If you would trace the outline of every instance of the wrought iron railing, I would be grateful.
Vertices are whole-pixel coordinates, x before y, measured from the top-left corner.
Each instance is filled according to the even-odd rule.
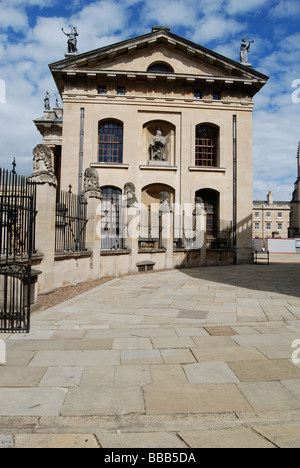
[[[12,171],[0,169],[0,332],[29,332],[30,326],[31,284],[31,259],[35,243],[36,186],[28,183],[26,177],[16,174],[14,162]]]
[[[1,213],[0,224],[0,261],[7,260],[11,258],[27,255],[35,251],[35,225],[36,203],[36,185],[28,183],[26,177],[17,175],[14,170],[10,172],[6,170],[0,169],[0,209]],[[32,231],[28,228],[32,222]]]
[[[69,252],[80,252],[86,250],[85,244],[87,219],[87,205],[85,197],[73,194],[70,187],[69,192],[60,191],[59,198],[56,208],[56,222],[55,251],[56,253]]]

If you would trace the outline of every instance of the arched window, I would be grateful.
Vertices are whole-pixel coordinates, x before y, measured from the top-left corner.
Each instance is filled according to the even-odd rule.
[[[203,189],[196,192],[196,198],[202,198],[205,208],[207,215],[206,232],[207,238],[217,238],[219,231],[218,225],[219,227],[219,192],[209,189]]]
[[[155,62],[148,67],[147,72],[162,73],[174,73],[174,71],[172,67],[168,64],[163,62]]]
[[[115,121],[105,121],[99,123],[99,131],[98,133],[99,137],[98,142],[98,152],[99,162],[104,163],[123,163],[123,127],[122,123]]]
[[[216,167],[218,163],[218,149],[219,131],[218,127],[208,125],[198,125],[196,128],[195,153],[195,166],[210,167]]]

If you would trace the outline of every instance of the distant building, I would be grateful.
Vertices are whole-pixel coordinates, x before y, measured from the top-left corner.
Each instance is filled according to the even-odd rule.
[[[267,194],[267,201],[259,201],[257,200],[253,202],[253,238],[265,239],[274,237],[281,238],[288,238],[290,219],[290,203],[286,201],[274,201],[272,190]]]

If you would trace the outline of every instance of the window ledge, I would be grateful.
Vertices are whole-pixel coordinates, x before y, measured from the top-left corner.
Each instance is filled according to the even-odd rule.
[[[129,255],[131,254],[131,250],[129,249],[122,249],[118,250],[101,250],[100,252],[100,256],[112,256],[125,255]]]
[[[110,163],[92,163],[90,166],[90,167],[94,168],[113,169],[129,169],[129,164]]]
[[[140,170],[152,170],[169,171],[177,171],[178,169],[178,167],[176,166],[169,166],[165,165],[165,166],[154,165],[149,164],[151,165],[141,165],[139,166]]]
[[[204,172],[217,172],[224,173],[226,172],[226,168],[216,167],[209,167],[193,166],[189,166],[189,171]]]
[[[78,251],[74,252],[72,251],[56,252],[54,255],[54,257],[55,261],[59,261],[63,260],[72,259],[87,258],[92,256],[92,251],[88,250],[84,251]]]

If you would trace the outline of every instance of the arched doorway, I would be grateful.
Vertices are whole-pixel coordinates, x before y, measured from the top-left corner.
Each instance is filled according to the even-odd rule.
[[[207,214],[206,231],[206,235],[208,239],[213,239],[218,238],[219,234],[219,192],[211,189],[201,189],[196,192],[195,195],[196,198],[202,198],[205,208]]]

